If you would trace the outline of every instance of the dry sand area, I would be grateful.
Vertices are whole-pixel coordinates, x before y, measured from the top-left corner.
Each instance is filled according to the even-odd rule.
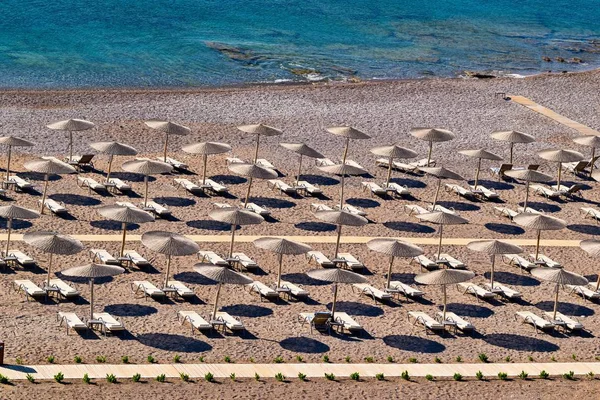
[[[22,163],[35,155],[64,155],[68,144],[64,135],[44,128],[48,122],[79,116],[97,123],[98,129],[76,134],[76,153],[88,153],[87,142],[114,139],[133,145],[144,155],[155,157],[161,152],[162,136],[143,126],[144,119],[165,118],[191,126],[194,135],[170,140],[171,154],[201,173],[201,160],[179,150],[183,144],[214,139],[232,144],[235,156],[250,158],[254,139],[235,130],[235,125],[263,122],[283,129],[284,137],[263,139],[260,155],[272,161],[290,182],[297,166],[297,157],[276,145],[280,141],[304,140],[335,160],[341,158],[342,140],[325,132],[324,127],[341,124],[353,125],[374,136],[371,140],[351,143],[349,157],[367,167],[377,182],[384,179],[386,171],[376,167],[368,148],[396,142],[426,155],[426,145],[407,134],[415,126],[442,126],[455,132],[458,139],[435,146],[434,157],[440,164],[472,178],[476,161],[457,154],[457,150],[484,147],[501,155],[509,152],[506,144],[488,139],[490,131],[513,128],[535,135],[538,143],[516,147],[516,165],[542,162],[534,155],[541,149],[559,147],[579,149],[571,140],[577,133],[519,105],[493,97],[499,91],[524,95],[570,118],[597,128],[600,72],[517,79],[473,80],[438,80],[323,86],[280,86],[187,91],[146,91],[0,92],[2,134],[21,136],[39,143],[36,147],[15,156],[13,164],[22,176],[41,182],[41,177],[23,172]],[[285,278],[307,288],[311,300],[267,302],[238,287],[225,287],[221,298],[223,309],[242,319],[249,332],[240,335],[194,334],[176,322],[177,310],[195,310],[205,317],[210,311],[216,287],[192,271],[193,257],[176,259],[175,277],[193,287],[199,298],[192,302],[147,300],[133,296],[128,283],[147,279],[159,285],[166,259],[131,241],[127,248],[135,248],[153,262],[152,268],[136,269],[97,286],[96,306],[122,318],[128,332],[107,339],[94,333],[66,335],[56,324],[56,311],[75,311],[83,318],[88,312],[89,288],[78,282],[83,298],[75,302],[27,302],[10,289],[13,279],[26,278],[39,282],[44,278],[45,256],[21,243],[14,243],[40,261],[40,269],[0,271],[0,336],[6,343],[6,361],[11,362],[17,357],[30,364],[43,362],[51,354],[60,363],[70,363],[77,354],[90,363],[100,354],[117,363],[126,354],[132,362],[144,362],[150,353],[160,362],[170,362],[176,353],[186,362],[196,362],[200,356],[217,363],[227,355],[237,362],[258,361],[269,362],[278,355],[289,361],[299,354],[307,361],[317,361],[326,353],[332,362],[343,362],[347,355],[357,362],[369,356],[382,363],[390,356],[399,361],[414,357],[423,363],[438,357],[445,362],[474,360],[483,351],[495,362],[505,359],[570,360],[574,353],[578,360],[593,360],[600,353],[596,335],[600,334],[599,306],[561,292],[561,312],[579,317],[588,329],[583,335],[535,334],[532,328],[514,320],[516,310],[551,310],[552,286],[501,263],[496,278],[524,293],[522,302],[481,301],[452,289],[449,293],[450,310],[470,319],[478,331],[472,337],[459,334],[427,335],[406,323],[407,311],[420,310],[435,314],[442,299],[438,287],[424,287],[425,299],[419,302],[397,300],[383,305],[341,287],[339,309],[352,315],[367,331],[359,336],[310,334],[308,327],[297,322],[298,313],[325,309],[332,300],[331,288],[303,275],[310,267],[302,257],[285,257]],[[136,235],[151,230],[167,230],[187,234],[229,234],[229,227],[210,220],[207,215],[214,200],[237,204],[246,191],[245,179],[229,174],[223,155],[210,158],[209,173],[230,187],[232,198],[195,197],[172,186],[173,175],[158,176],[151,181],[150,196],[173,209],[173,218],[130,228]],[[411,188],[414,199],[384,199],[371,197],[360,189],[361,177],[348,179],[347,202],[365,209],[372,223],[365,227],[344,229],[344,234],[357,236],[436,237],[437,229],[403,213],[403,206],[409,202],[424,205],[432,199],[437,181],[428,177],[395,173],[394,180]],[[125,196],[102,196],[79,188],[73,175],[51,181],[50,197],[65,203],[71,214],[66,219],[47,215],[31,222],[16,222],[17,233],[50,228],[68,234],[119,234],[119,224],[104,221],[93,208],[120,200]],[[241,228],[237,235],[333,235],[336,227],[317,221],[309,209],[315,198],[289,197],[269,190],[265,182],[255,182],[252,200],[271,209],[274,217],[259,225]],[[445,228],[446,237],[487,238],[535,238],[535,234],[493,215],[493,202],[471,202],[443,192],[441,204],[457,209],[471,224]],[[584,200],[553,201],[534,196],[531,204],[569,222],[563,231],[543,233],[543,239],[587,239],[600,233],[600,227],[579,215],[579,207],[599,205],[596,182],[585,180]],[[596,279],[596,262],[578,248],[553,247],[542,250],[571,270]],[[342,245],[366,264],[369,283],[382,287],[388,259],[360,245]],[[276,256],[246,243],[236,246],[261,264],[261,271],[252,277],[270,285],[275,279]],[[484,161],[483,183],[498,190],[505,205],[515,208],[524,197],[524,185],[493,180]],[[484,282],[490,265],[485,256],[460,247],[445,247],[446,251],[466,262],[477,275],[475,282]],[[333,205],[339,194],[338,179],[324,175],[306,161],[306,178],[322,186],[327,198],[318,201]],[[393,277],[411,283],[419,268],[398,259]],[[124,159],[116,158],[116,176],[133,182],[135,193],[130,201],[140,202],[141,178],[118,170]],[[55,264],[59,270],[89,262],[88,253],[57,258]],[[9,201],[34,208],[41,197],[37,194],[9,192]],[[100,181],[107,159],[100,156],[95,161],[96,170],[84,173]],[[118,242],[86,244],[117,252]],[[227,244],[202,244],[203,248],[225,253]],[[439,385],[417,386],[436,397]],[[313,247],[331,254],[334,246],[316,243]],[[541,170],[555,175],[556,166],[542,163]],[[275,393],[290,387],[266,384]],[[357,386],[355,397],[374,386]],[[235,385],[222,385],[219,390],[235,392]],[[306,397],[311,389],[298,389],[297,395]],[[163,388],[149,383],[150,394]],[[480,391],[473,386],[464,386],[471,394]],[[249,397],[256,388],[236,395]],[[583,181],[568,174],[567,182]],[[435,248],[425,246],[426,253],[432,254]],[[196,174],[184,176],[197,181]]]

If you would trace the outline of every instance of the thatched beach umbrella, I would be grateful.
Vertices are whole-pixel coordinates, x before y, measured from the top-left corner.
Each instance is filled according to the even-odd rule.
[[[433,208],[434,210],[439,196],[439,192],[441,187],[441,183],[442,179],[463,180],[465,179],[460,175],[443,167],[424,167],[419,169],[428,174],[437,178],[438,180],[438,185],[435,194],[433,202]]]
[[[560,188],[561,182],[562,163],[582,161],[584,157],[583,154],[573,150],[563,149],[559,149],[555,150],[549,149],[551,150],[545,150],[538,152],[538,156],[541,158],[558,164],[558,168],[557,187]]]
[[[263,217],[251,211],[234,207],[228,207],[226,208],[220,208],[214,209],[209,212],[209,217],[217,221],[226,223],[231,225],[231,237],[229,253],[228,257],[231,258],[232,256],[235,239],[235,231],[237,226],[259,224],[265,221]]]
[[[541,232],[543,230],[559,230],[566,227],[566,222],[563,220],[558,218],[543,214],[522,213],[514,217],[513,221],[523,227],[537,230],[537,239],[535,256],[535,260],[538,260]]]
[[[202,142],[198,143],[195,143],[184,146],[182,150],[188,153],[195,154],[199,154],[203,156],[203,168],[202,185],[205,185],[206,177],[207,163],[208,155],[220,154],[225,153],[231,151],[231,146],[225,143],[215,142]]]
[[[256,163],[258,157],[258,153],[260,141],[260,136],[265,136],[269,137],[282,135],[283,133],[282,131],[276,128],[267,125],[261,124],[252,124],[250,125],[246,125],[238,126],[237,129],[243,132],[256,135],[256,143],[255,152],[253,160],[253,163]]]
[[[364,140],[372,138],[367,134],[355,128],[348,126],[339,126],[337,127],[331,127],[326,129],[328,132],[345,138],[345,145],[342,160],[342,164],[345,164],[346,162],[349,145],[350,140]]]
[[[408,159],[417,157],[418,154],[413,150],[395,145],[391,145],[389,146],[382,146],[373,148],[369,151],[376,155],[386,157],[388,158],[388,171],[386,181],[386,187],[389,186],[392,171],[393,163],[394,159]]]
[[[409,132],[413,136],[429,143],[429,148],[427,162],[427,166],[429,166],[431,160],[433,144],[435,142],[443,142],[451,140],[455,138],[455,134],[448,130],[437,128],[414,128]]]
[[[556,320],[556,316],[558,303],[559,290],[560,286],[570,285],[577,286],[583,286],[588,284],[588,280],[584,277],[578,274],[565,270],[562,268],[535,268],[530,271],[531,275],[546,281],[556,283],[554,304],[553,313],[553,320]]]
[[[134,160],[128,161],[122,164],[122,169],[128,172],[136,173],[144,175],[144,183],[145,187],[144,196],[144,207],[147,207],[148,193],[148,176],[166,173],[170,173],[173,167],[169,164],[163,162],[146,159],[138,159]]]
[[[491,258],[491,271],[490,280],[491,288],[494,289],[494,272],[496,255],[509,254],[518,254],[524,251],[518,246],[509,243],[494,239],[494,240],[473,241],[467,244],[467,248],[471,250],[488,254]]]
[[[23,241],[28,244],[44,252],[49,254],[48,269],[47,276],[46,287],[50,286],[49,282],[52,268],[52,254],[65,255],[72,255],[78,253],[84,249],[84,245],[78,240],[70,236],[49,231],[39,231],[37,232],[28,232],[23,235]]]
[[[580,248],[582,249],[591,256],[596,258],[600,258],[600,240],[590,239],[588,240],[584,240],[580,242]],[[600,275],[599,273],[595,288],[595,291],[598,291],[600,287]]]
[[[145,122],[146,125],[151,128],[162,132],[165,134],[165,138],[163,152],[163,161],[166,162],[167,160],[167,155],[168,143],[169,135],[185,136],[191,134],[191,129],[185,126],[172,122],[160,120],[150,120]]]
[[[591,178],[594,168],[594,164],[595,152],[596,148],[600,147],[600,137],[596,135],[585,135],[583,136],[579,136],[572,139],[575,143],[592,148],[591,156],[591,160],[590,171],[589,175]]]
[[[11,136],[6,136],[4,137],[0,137],[0,145],[7,146],[7,162],[6,173],[4,181],[8,181],[10,176],[10,167],[11,163],[12,147],[31,147],[35,145],[34,143],[17,137]]]
[[[7,239],[6,250],[5,254],[8,255],[9,250],[10,246],[11,233],[12,229],[12,223],[13,219],[21,219],[25,220],[36,219],[41,215],[37,212],[26,208],[11,204],[11,205],[4,206],[0,207],[0,217],[7,219]]]
[[[230,171],[236,174],[243,176],[248,177],[248,186],[244,202],[244,207],[246,207],[248,203],[251,191],[253,179],[274,179],[278,176],[277,172],[272,169],[264,167],[259,166],[255,164],[239,163],[233,163],[228,166]]]
[[[447,296],[446,285],[454,285],[471,279],[476,275],[471,271],[448,269],[441,269],[435,271],[423,273],[418,275],[414,278],[416,282],[427,285],[438,285],[442,286],[443,300],[442,322],[446,320]]]
[[[527,206],[529,195],[529,190],[530,182],[548,182],[552,180],[552,177],[537,171],[528,169],[523,169],[521,170],[510,170],[505,172],[505,176],[506,175],[514,179],[522,180],[526,181],[526,192],[524,206],[524,210],[527,211]]]
[[[331,318],[334,319],[337,300],[338,288],[338,284],[342,283],[347,284],[362,283],[366,283],[366,278],[356,273],[338,268],[332,268],[328,269],[319,269],[311,270],[306,273],[309,277],[322,281],[333,283],[334,287],[334,295],[331,310]]]
[[[68,131],[69,135],[69,163],[72,162],[73,156],[73,131],[83,131],[88,130],[96,126],[95,124],[89,121],[81,119],[70,119],[53,123],[47,126],[49,129],[56,130]]]
[[[462,150],[458,152],[469,157],[476,158],[478,161],[477,166],[474,183],[474,190],[477,190],[477,188],[481,166],[481,162],[483,159],[488,160],[497,161],[502,160],[502,157],[494,154],[484,149],[475,149],[471,150]]]
[[[121,267],[102,264],[96,264],[92,263],[83,266],[70,268],[61,272],[62,275],[66,276],[82,278],[88,278],[90,281],[90,315],[89,320],[94,320],[93,316],[94,304],[94,278],[102,278],[115,276],[123,273],[125,270]]]
[[[176,256],[185,256],[198,253],[200,249],[197,243],[180,234],[163,231],[151,231],[143,234],[141,238],[142,244],[149,249],[165,255],[167,256],[167,263],[163,288],[167,288],[169,280],[171,261],[171,257]]]
[[[511,143],[510,144],[510,152],[509,163],[512,164],[513,162],[513,150],[514,144],[521,143],[525,144],[535,142],[535,138],[531,135],[522,132],[511,130],[508,131],[499,131],[493,132],[490,136],[494,139]]]
[[[421,214],[416,216],[419,220],[430,222],[439,225],[439,241],[437,255],[438,260],[441,253],[443,233],[443,229],[444,225],[452,225],[465,224],[469,222],[468,220],[458,215],[444,212],[433,212],[429,213]]]
[[[298,154],[299,154],[299,164],[297,177],[296,182],[296,187],[298,184],[302,170],[302,165],[303,155],[312,158],[324,158],[324,155],[316,150],[307,145],[303,143],[280,143],[280,147],[281,146]]]
[[[155,219],[153,215],[145,211],[135,208],[115,204],[113,205],[100,206],[97,210],[100,215],[108,219],[122,223],[122,241],[119,256],[123,257],[125,245],[127,228],[127,223],[136,224],[155,221]]]
[[[40,214],[43,214],[47,192],[49,175],[57,175],[74,173],[77,171],[73,167],[65,163],[52,159],[40,159],[28,161],[24,163],[24,166],[27,170],[44,174],[44,186],[40,210]]]
[[[390,284],[392,272],[392,269],[395,257],[410,258],[418,256],[424,253],[421,248],[413,244],[394,239],[382,238],[376,238],[367,242],[367,247],[372,250],[390,256],[390,261],[387,276],[386,289],[390,289]]]
[[[282,264],[283,256],[284,254],[289,255],[297,255],[304,254],[311,250],[311,247],[303,243],[298,242],[282,238],[270,237],[264,237],[258,239],[253,242],[256,247],[270,251],[278,254],[278,273],[276,287],[278,290],[281,286]]]
[[[113,141],[107,142],[99,142],[91,143],[90,147],[98,151],[102,154],[106,154],[109,155],[109,162],[107,172],[106,181],[109,182],[112,167],[113,157],[116,155],[127,156],[131,156],[139,154],[136,149],[129,145]]]
[[[194,271],[218,283],[216,296],[215,299],[213,311],[211,316],[211,320],[215,320],[218,309],[218,303],[222,284],[247,285],[253,283],[254,280],[242,274],[236,272],[226,267],[215,266],[211,264],[198,263],[193,266]]]
[[[337,236],[334,257],[336,260],[338,257],[338,252],[341,238],[342,226],[363,226],[369,223],[366,218],[341,210],[337,210],[333,211],[329,210],[322,210],[320,211],[316,211],[314,215],[319,219],[329,223],[337,225]]]
[[[321,171],[332,174],[341,176],[340,202],[340,207],[344,206],[343,205],[344,199],[345,177],[346,175],[353,176],[362,175],[367,173],[367,171],[361,168],[356,167],[352,165],[344,164],[335,164],[337,165],[332,165],[320,167],[319,168]]]

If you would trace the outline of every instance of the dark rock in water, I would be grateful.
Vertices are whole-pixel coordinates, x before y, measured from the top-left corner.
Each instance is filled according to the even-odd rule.
[[[302,76],[312,74],[319,74],[320,72],[316,70],[308,68],[291,68],[290,67],[289,72],[295,75]]]
[[[557,57],[554,59],[558,62],[563,63],[565,62],[565,59],[561,57]]]
[[[465,71],[465,75],[468,77],[482,79],[487,79],[496,78],[496,76],[492,74],[474,71]]]
[[[222,54],[226,56],[230,59],[234,61],[242,62],[247,65],[253,65],[258,63],[258,62],[267,60],[267,58],[263,56],[255,55],[251,50],[243,49],[225,44],[216,42],[205,42],[206,46],[210,48],[218,51]]]
[[[576,57],[569,59],[569,63],[574,63],[579,64],[583,63],[583,60],[580,58]]]
[[[552,62],[552,59],[550,57],[544,56],[542,58],[543,61],[548,62]]]

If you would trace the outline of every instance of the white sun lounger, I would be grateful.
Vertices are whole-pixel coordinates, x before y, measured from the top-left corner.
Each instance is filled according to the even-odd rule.
[[[233,156],[232,157],[228,157],[226,158],[226,162],[228,165],[231,164],[238,164],[245,163],[245,161],[237,157]]]
[[[27,301],[28,301],[30,297],[33,298],[37,297],[46,296],[46,291],[45,291],[30,280],[14,280],[13,285],[14,289],[18,292],[23,292],[25,296]]]
[[[203,188],[194,183],[187,179],[176,178],[175,180],[174,178],[174,183],[177,188],[182,188],[189,192],[193,194],[200,192],[203,192]]]
[[[361,184],[363,188],[363,192],[368,190],[371,195],[383,196],[387,194],[387,190],[378,185],[377,183],[364,181]]]
[[[512,221],[514,217],[518,215],[519,213],[507,207],[494,207],[494,213],[501,216],[509,218]]]
[[[438,268],[438,264],[428,258],[428,257],[424,255],[420,255],[419,256],[415,256],[412,260],[416,262],[420,265],[421,269],[424,268],[430,270],[428,269],[433,269]]]
[[[444,212],[450,214],[458,215],[458,213],[452,208],[447,208],[439,204],[436,204],[435,207],[432,205],[430,205],[426,208],[430,211],[428,212]]]
[[[188,170],[189,166],[187,164],[167,156],[166,161],[165,161],[164,157],[157,157],[156,159],[162,162],[166,162],[167,164],[171,165],[174,169],[181,170]]]
[[[520,206],[516,208],[519,213],[523,213],[538,214],[544,214],[544,211],[539,210],[531,208],[532,207],[527,207],[527,209],[524,208]]]
[[[209,186],[210,186],[211,190],[216,193],[218,194],[227,193],[229,189],[225,186],[211,179],[205,179],[205,184]]]
[[[549,188],[539,185],[531,185],[530,188],[534,191],[534,195],[535,194],[541,195],[547,198],[556,198],[566,194],[564,193],[567,193],[563,191],[553,190]]]
[[[596,220],[596,222],[600,222],[600,211],[594,208],[588,207],[581,207],[580,210],[581,213],[584,214],[584,218],[590,217]]]
[[[467,282],[462,282],[457,284],[457,288],[465,294],[470,294],[474,295],[478,299],[487,299],[494,298],[496,294],[493,292],[485,289],[475,284]]]
[[[327,158],[318,158],[320,159],[315,159],[315,163],[316,165],[321,167],[324,166],[329,166],[336,165],[331,159]]]
[[[261,301],[264,298],[270,299],[279,298],[279,293],[259,281],[255,281],[248,285],[250,291],[259,294]]]
[[[477,185],[477,191],[480,191],[481,195],[485,198],[489,200],[493,200],[498,199],[500,198],[499,194],[495,191],[487,188],[487,187],[481,185]],[[470,186],[470,190],[475,190],[474,186]]]
[[[50,279],[49,284],[50,288],[55,288],[59,290],[60,295],[67,299],[78,297],[80,295],[79,291],[78,291],[62,280],[57,278],[53,278],[55,279]]]
[[[403,172],[412,172],[414,173],[418,171],[418,167],[414,165],[403,163],[399,161],[393,161],[392,166],[393,169],[399,170]],[[389,168],[389,159],[387,158],[380,158],[375,161],[376,165],[382,167]]]
[[[14,182],[14,183],[20,190],[24,190],[31,189],[35,186],[33,183],[15,175],[11,175],[9,179],[7,180],[10,182]]]
[[[475,330],[475,327],[469,322],[462,317],[459,316],[452,312],[446,311],[446,320],[454,324],[459,329],[464,332],[471,332]],[[437,313],[438,318],[441,319],[443,318],[443,312],[439,311]]]
[[[274,180],[269,180],[267,181],[267,185],[270,189],[274,190],[278,190],[286,194],[294,194],[298,193],[296,188],[289,185],[283,181],[278,179],[272,179]]]
[[[298,181],[298,187],[299,189],[304,191],[312,196],[319,195],[323,193],[322,189],[315,185],[310,183],[307,181]]]
[[[233,258],[244,267],[244,268],[249,270],[259,268],[259,265],[248,256],[244,253],[239,252],[237,253],[232,253],[232,258]]]
[[[128,207],[132,209],[140,210],[140,208],[133,204],[134,203],[123,201],[120,201],[115,203],[115,204],[121,206]]]
[[[372,286],[366,283],[355,283],[352,287],[358,289],[360,295],[365,295],[371,297],[375,301],[377,300],[382,301],[386,301],[392,299],[392,295],[387,292],[383,291]]]
[[[330,259],[325,256],[322,252],[318,251],[310,251],[306,253],[306,256],[309,262],[313,260],[322,267],[334,267],[335,265]]]
[[[497,176],[499,178],[504,176],[504,173],[513,169],[513,165],[511,164],[501,164],[500,167],[491,167],[490,169],[493,175]]]
[[[534,328],[536,333],[538,332],[538,329],[541,330],[553,329],[555,326],[552,322],[548,321],[529,311],[519,311],[515,313],[515,318],[520,317],[523,323],[531,324]]]
[[[354,320],[351,316],[344,312],[335,312],[334,316],[334,320],[337,324],[341,324],[342,328],[352,333],[360,331],[363,329],[361,325]]]
[[[65,324],[67,336],[69,333],[69,329],[76,330],[82,330],[87,329],[87,325],[73,312],[57,312],[57,319],[59,322],[59,326]]]
[[[462,269],[466,268],[466,265],[461,261],[455,258],[448,254],[442,253],[440,255],[440,260],[442,260],[446,261],[449,266],[454,269]]]
[[[88,187],[90,194],[92,190],[95,191],[106,191],[106,186],[100,183],[99,183],[93,179],[88,177],[78,176],[77,181],[78,179],[78,185],[83,188]]]
[[[410,195],[410,191],[407,186],[403,186],[398,184],[399,183],[392,182],[387,185],[387,190],[393,190],[393,194],[394,193],[398,196],[405,196]],[[382,187],[386,188],[385,183]]]
[[[127,192],[132,190],[132,186],[117,178],[110,178],[109,180],[108,178],[108,183],[114,185],[115,188],[121,192]]]
[[[179,310],[178,313],[178,320],[182,325],[186,322],[190,323],[192,334],[193,334],[195,329],[199,330],[199,331],[212,329],[212,325],[198,314],[196,311],[187,311]]]
[[[103,264],[116,265],[120,265],[120,262],[114,257],[104,249],[92,249],[91,248],[90,253],[92,257],[92,261],[98,260]]]
[[[175,289],[177,294],[181,297],[183,298],[187,298],[194,297],[195,295],[194,291],[190,289],[185,285],[182,282],[174,280],[169,280],[167,283],[167,287]]]
[[[445,188],[447,192],[452,192],[462,197],[468,198],[472,198],[471,199],[475,197],[475,193],[472,191],[461,186],[456,184],[445,184]]]
[[[216,208],[225,208],[236,207],[227,203],[214,202],[212,203],[215,209]]]
[[[339,259],[343,259],[344,260],[346,265],[353,270],[360,270],[364,268],[364,264],[361,262],[355,257],[350,253],[338,253],[338,255]]]
[[[19,250],[9,250],[7,254],[12,257],[16,258],[17,261],[20,265],[25,266],[32,266],[36,265],[36,264],[35,260],[21,251]]]
[[[560,188],[556,185],[551,186],[552,190],[563,192],[565,196],[572,197],[578,196],[581,197],[583,196],[583,192],[584,186],[581,184],[577,183],[570,186],[560,185]]]
[[[354,206],[348,204],[344,204],[341,208],[342,210],[356,215],[363,216],[363,217],[367,215],[368,214],[364,211]],[[335,209],[340,209],[339,205],[335,205]]]
[[[153,213],[160,217],[166,216],[170,216],[172,214],[170,210],[166,207],[154,201],[149,201],[148,203],[147,201],[146,209],[147,209]]]
[[[410,311],[412,312],[408,312],[408,320],[413,326],[420,325],[423,327],[426,333],[430,331],[430,332],[434,333],[436,331],[441,331],[445,330],[444,325],[434,319],[424,312]]]
[[[431,167],[435,166],[436,164],[436,160],[429,160],[429,163],[427,158],[422,158],[422,159],[409,163],[411,165],[417,168],[426,167],[430,166]]]
[[[124,257],[128,257],[131,262],[132,263],[137,266],[148,266],[150,265],[149,261],[140,255],[137,251],[133,250],[125,250],[123,253]]]
[[[165,292],[158,288],[153,284],[147,281],[135,281],[131,284],[131,288],[135,295],[140,296],[140,293],[144,298],[151,297],[158,297],[162,298],[166,296]]]
[[[539,261],[543,263],[546,267],[553,268],[562,268],[562,265],[548,257],[543,254],[538,254],[537,261]],[[535,254],[529,254],[530,258],[535,263],[536,259],[535,258]]]
[[[230,330],[233,331],[243,330],[246,328],[245,327],[241,321],[235,318],[226,312],[216,312],[216,320],[224,322],[226,327]]]
[[[271,169],[275,170],[276,168],[271,162],[266,159],[262,158],[260,158],[256,160],[256,164],[262,167]]]
[[[319,203],[311,203],[311,207],[310,205],[312,211],[332,211],[333,209],[329,206],[325,204]]]
[[[483,283],[489,290],[493,292],[501,295],[506,298],[511,300],[516,299],[522,298],[522,294],[519,292],[509,287],[496,282],[495,281],[493,289],[490,282]]]
[[[506,254],[501,256],[505,263],[513,266],[517,266],[524,270],[529,271],[537,266],[523,257],[517,254]]]
[[[300,287],[292,283],[287,281],[281,280],[280,282],[281,288],[288,290],[291,295],[295,297],[308,297],[309,293],[307,291]]]
[[[413,215],[427,214],[429,211],[422,207],[418,205],[414,204],[409,204],[404,206],[404,210],[406,214],[410,216]]]
[[[49,199],[47,198],[44,203],[44,206],[52,212],[52,213],[57,215],[62,214],[66,214],[68,211],[64,205],[63,203],[59,203],[53,199]],[[41,204],[42,200],[37,201]]]
[[[595,300],[600,299],[600,293],[585,286],[565,285],[566,288],[569,289],[571,294],[577,294],[584,298],[585,299],[591,300]]]
[[[198,253],[198,257],[202,262],[206,262],[207,261],[212,264],[214,265],[223,266],[229,266],[229,264],[226,260],[221,257],[216,253],[212,251],[204,251],[200,250]]]
[[[249,202],[251,203],[247,203],[246,208],[247,209],[259,215],[263,216],[267,216],[271,215],[271,211],[264,207],[259,206],[255,203]],[[242,206],[243,208],[243,204],[242,202]]]
[[[424,292],[410,286],[399,281],[390,281],[390,288],[395,292],[403,294],[406,298],[411,297],[411,298],[422,297],[424,296]]]
[[[117,331],[125,331],[125,326],[121,321],[114,317],[110,314],[106,312],[101,312],[99,313],[93,313],[94,320],[101,321],[103,325],[104,329],[104,333],[111,333]]]
[[[566,328],[572,331],[580,331],[584,329],[584,326],[577,320],[573,317],[567,316],[557,311],[556,316],[556,321],[564,323]],[[553,314],[555,314],[551,311],[544,312],[545,317],[552,322]]]

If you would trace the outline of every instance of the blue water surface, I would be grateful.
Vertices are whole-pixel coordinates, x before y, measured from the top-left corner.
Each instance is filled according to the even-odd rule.
[[[146,87],[175,87],[212,86],[261,82],[298,81],[329,79],[387,79],[455,76],[469,70],[530,74],[548,70],[573,70],[593,68],[600,64],[600,8],[597,0],[351,0],[228,0],[222,1],[200,0],[1,0],[0,8],[0,88]],[[584,64],[547,62],[542,57],[584,60]]]

